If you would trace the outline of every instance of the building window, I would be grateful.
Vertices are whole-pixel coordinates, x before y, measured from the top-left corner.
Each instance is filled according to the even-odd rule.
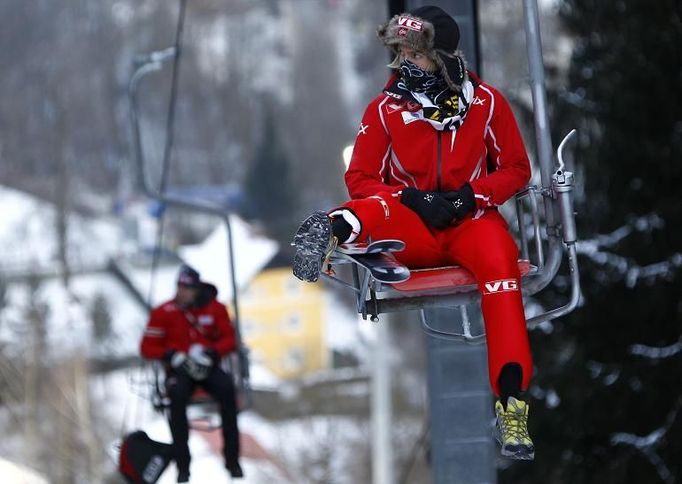
[[[255,284],[248,286],[242,297],[248,300],[253,300],[257,302],[262,300],[268,297],[268,292],[267,288],[262,286],[258,284]]]
[[[286,316],[282,324],[282,330],[292,332],[300,331],[302,325],[303,319],[301,315],[297,312]]]
[[[297,278],[296,280],[293,276],[286,279],[285,286],[285,294],[288,296],[296,296],[300,295],[303,285]]]
[[[294,371],[301,370],[303,367],[305,358],[304,357],[304,351],[300,348],[291,348],[287,353],[285,357],[284,366],[288,371]]]

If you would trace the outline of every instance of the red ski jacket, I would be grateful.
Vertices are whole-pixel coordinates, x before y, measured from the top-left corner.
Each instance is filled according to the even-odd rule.
[[[530,163],[514,117],[508,102],[498,90],[483,82],[470,72],[470,78],[474,85],[473,100],[462,126],[455,131],[438,131],[426,121],[404,122],[402,112],[421,109],[415,102],[398,101],[383,92],[367,106],[360,125],[349,167],[344,176],[351,199],[366,198],[383,191],[394,193],[408,186],[431,191],[446,191],[459,190],[467,181],[472,186],[479,210],[474,217],[482,215],[484,210],[502,204],[528,183],[530,176]]]
[[[162,359],[168,350],[187,352],[191,345],[197,343],[214,350],[221,356],[236,350],[236,337],[226,307],[215,299],[213,299],[202,307],[186,309],[181,308],[172,300],[160,305],[151,312],[150,318],[141,343],[141,353],[144,358],[151,359]]]

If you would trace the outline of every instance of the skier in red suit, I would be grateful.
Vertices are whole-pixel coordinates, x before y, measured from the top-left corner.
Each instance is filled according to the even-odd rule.
[[[202,386],[220,405],[223,432],[225,465],[233,478],[239,478],[244,475],[239,463],[239,433],[237,423],[236,395],[232,377],[219,366],[222,357],[236,350],[236,338],[226,307],[216,300],[217,291],[215,286],[201,281],[198,272],[189,266],[183,266],[179,272],[175,297],[152,310],[141,344],[141,353],[144,358],[162,360],[166,367],[166,388],[170,403],[170,426],[173,439],[173,450],[178,470],[178,482],[188,482],[191,456],[188,445],[189,427],[186,412],[187,406],[196,386]]]
[[[345,180],[351,200],[328,213],[317,212],[304,221],[295,237],[294,274],[302,280],[316,281],[326,257],[337,243],[361,242],[366,240],[399,239],[406,243],[405,251],[395,253],[396,258],[410,268],[422,268],[458,264],[469,270],[475,277],[482,296],[481,306],[486,328],[490,385],[499,400],[496,404],[498,438],[505,456],[532,460],[535,448],[527,432],[528,404],[521,397],[532,377],[532,363],[520,286],[517,246],[497,208],[527,184],[531,173],[529,160],[510,105],[500,92],[466,69],[462,53],[458,50],[459,30],[455,20],[438,7],[426,6],[394,17],[378,30],[379,37],[396,55],[389,67],[394,70],[382,93],[369,103],[362,118]]]

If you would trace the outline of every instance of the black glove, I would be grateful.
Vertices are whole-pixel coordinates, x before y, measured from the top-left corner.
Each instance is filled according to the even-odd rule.
[[[429,226],[439,229],[443,229],[449,225],[456,215],[456,210],[455,206],[438,192],[431,192],[419,190],[413,187],[409,187],[402,190],[400,201],[409,208],[419,215],[423,222]]]
[[[178,373],[186,375],[195,380],[200,381],[205,379],[210,371],[211,366],[204,364],[189,356],[185,352],[177,351],[170,352],[167,352],[164,358],[170,365],[172,369]]]
[[[163,355],[162,360],[168,364],[168,365],[172,366],[171,362],[173,357],[178,351],[172,349],[168,349]]]
[[[461,189],[457,191],[447,192],[443,194],[444,198],[452,204],[455,210],[455,216],[457,220],[461,220],[465,218],[466,215],[475,210],[476,204],[474,193],[470,185],[468,184],[463,185]]]
[[[207,348],[204,350],[204,354],[211,360],[212,364],[212,365],[216,365],[220,363],[221,358],[217,351],[212,348]]]

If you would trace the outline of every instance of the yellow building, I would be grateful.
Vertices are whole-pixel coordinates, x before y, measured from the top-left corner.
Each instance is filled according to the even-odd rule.
[[[239,299],[242,337],[251,351],[252,362],[262,365],[280,378],[296,378],[308,373],[329,368],[330,356],[325,344],[324,324],[325,302],[323,285],[304,283],[293,277],[290,267],[271,267],[265,269],[252,280],[247,290]]]

